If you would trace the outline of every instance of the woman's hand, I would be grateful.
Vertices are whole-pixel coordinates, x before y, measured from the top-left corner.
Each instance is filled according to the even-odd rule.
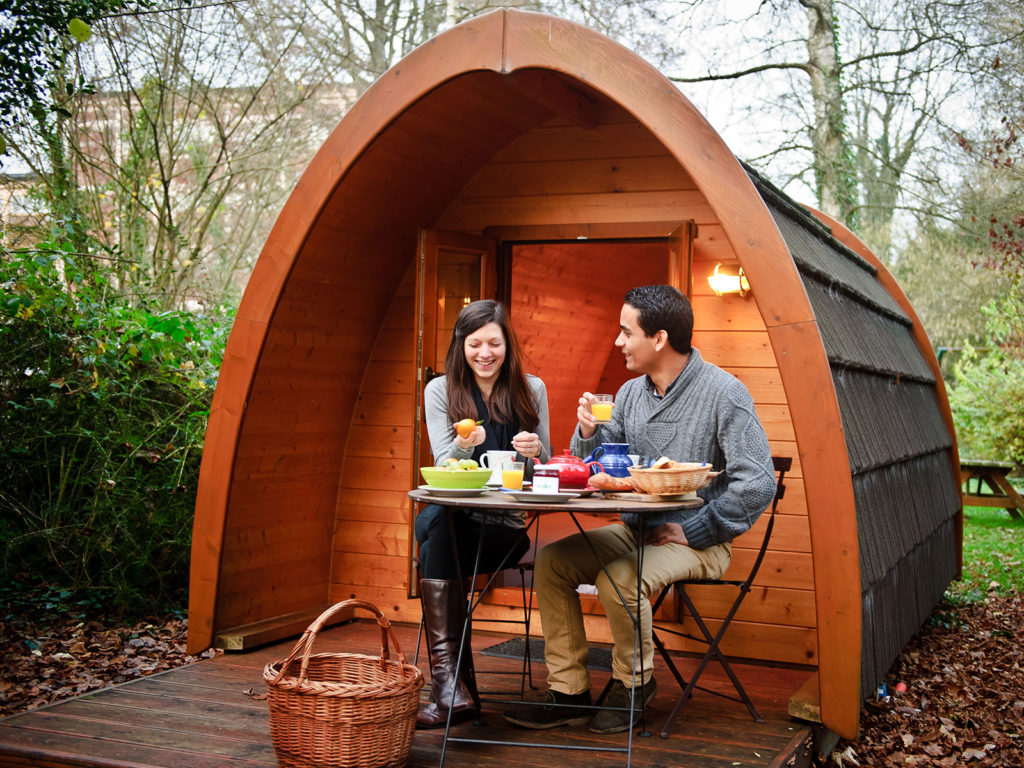
[[[512,438],[512,446],[518,453],[527,458],[537,458],[541,453],[543,447],[539,437],[536,433],[524,432],[519,433]]]
[[[578,401],[579,404],[577,412],[577,416],[580,428],[580,437],[584,439],[589,439],[595,434],[597,426],[597,422],[591,411],[590,406],[594,399],[594,394],[585,391]]]
[[[478,425],[470,435],[466,438],[459,436],[457,432],[455,433],[454,442],[457,447],[462,450],[470,450],[477,445],[483,443],[486,438],[486,433],[483,426]],[[453,423],[453,430],[457,426]]]

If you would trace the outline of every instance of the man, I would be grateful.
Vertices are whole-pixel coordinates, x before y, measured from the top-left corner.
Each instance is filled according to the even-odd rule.
[[[632,453],[653,458],[664,456],[681,461],[703,461],[725,471],[699,492],[705,503],[703,507],[649,516],[643,551],[643,583],[638,602],[636,579],[638,516],[623,513],[622,521],[587,533],[631,611],[639,604],[642,627],[642,663],[634,673],[634,626],[629,614],[580,533],[543,547],[535,563],[535,587],[543,626],[549,689],[542,705],[527,706],[505,714],[507,721],[525,728],[542,729],[587,723],[594,733],[615,733],[629,729],[655,694],[649,596],[680,579],[721,577],[731,561],[731,540],[750,528],[775,495],[775,480],[769,445],[748,391],[736,378],[704,360],[691,345],[693,317],[689,299],[669,285],[635,287],[626,295],[615,345],[623,352],[627,369],[640,375],[626,382],[617,393],[611,424],[597,425],[589,409],[593,395],[586,393],[579,399],[578,422],[571,444],[573,453],[583,457],[601,442],[628,442]],[[586,639],[577,586],[595,583],[613,635],[612,686],[603,708],[592,714]],[[634,710],[630,711],[632,687],[637,686]]]

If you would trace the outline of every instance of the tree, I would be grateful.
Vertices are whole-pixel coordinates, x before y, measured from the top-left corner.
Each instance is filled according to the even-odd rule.
[[[252,10],[228,6],[179,11],[161,18],[161,23],[133,18],[112,19],[97,26],[99,44],[90,59],[100,89],[85,102],[89,114],[74,137],[79,181],[93,191],[91,213],[97,223],[96,238],[120,257],[112,264],[122,285],[161,296],[166,307],[177,306],[189,298],[215,304],[235,294],[249,272],[276,213],[304,165],[333,124],[339,100],[344,108],[347,98],[328,82],[322,69],[304,68],[295,55],[296,37],[249,15]]]
[[[12,0],[11,4],[0,16],[0,157],[11,148],[21,156],[24,143],[33,142],[42,150],[40,163],[29,163],[38,174],[45,171],[52,183],[47,186],[48,204],[56,220],[62,224],[67,235],[78,248],[85,249],[85,227],[67,154],[65,131],[76,92],[87,89],[89,84],[74,72],[74,53],[76,46],[91,36],[89,24],[104,13],[124,5],[123,0],[78,0],[68,3],[57,0]]]
[[[749,97],[752,81],[767,101],[787,110],[773,121],[738,121],[747,135],[762,129],[761,148],[751,160],[784,186],[802,181],[815,191],[817,204],[858,231],[878,254],[892,256],[894,218],[901,209],[911,214],[955,219],[956,168],[947,163],[949,130],[969,125],[975,118],[962,107],[985,75],[984,60],[1002,47],[1019,45],[1021,30],[1011,25],[985,24],[1007,10],[983,0],[951,4],[922,0],[899,0],[895,3],[800,0],[799,5],[781,0],[762,3],[747,16],[727,17],[715,22],[716,32],[696,39],[687,61],[703,61],[704,74],[674,75],[674,81],[698,87],[721,103],[727,86],[737,102],[749,105],[747,115],[763,106]],[[728,49],[701,44],[728,34]],[[700,22],[712,19],[706,6],[697,6]],[[801,29],[800,16],[809,24]]]

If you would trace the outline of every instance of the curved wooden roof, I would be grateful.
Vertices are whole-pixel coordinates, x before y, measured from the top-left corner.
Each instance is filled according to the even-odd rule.
[[[341,474],[359,469],[345,449],[363,412],[358,404],[369,361],[395,343],[385,323],[411,267],[420,229],[460,218],[451,204],[490,157],[558,114],[584,126],[603,105],[627,113],[648,139],[652,136],[693,180],[699,205],[707,205],[750,282],[782,381],[800,454],[812,546],[821,711],[824,724],[843,736],[855,736],[860,708],[862,595],[856,505],[850,463],[834,374],[805,280],[761,192],[715,131],[669,81],[632,53],[591,30],[549,16],[503,9],[454,28],[417,49],[382,76],[350,110],[310,163],[275,224],[249,282],[230,337],[212,407],[202,463],[193,536],[189,636],[191,651],[210,646],[216,627],[281,615],[325,599],[332,562],[331,545]],[[267,585],[258,597],[249,593],[255,578]],[[287,571],[289,589],[273,587]],[[609,207],[629,196],[607,195]],[[405,479],[396,475],[396,498]]]

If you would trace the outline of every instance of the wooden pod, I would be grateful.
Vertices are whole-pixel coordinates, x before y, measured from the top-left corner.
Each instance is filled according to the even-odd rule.
[[[547,382],[555,451],[567,447],[580,391],[614,391],[627,377],[614,341],[623,294],[634,285],[669,281],[690,295],[696,312],[694,346],[749,387],[775,454],[793,456],[794,467],[755,598],[747,599],[723,647],[734,656],[807,665],[818,671],[807,697],[824,725],[843,736],[855,736],[861,699],[930,610],[955,570],[959,542],[956,461],[944,391],[919,323],[885,269],[837,226],[831,230],[741,164],[707,122],[672,84],[639,58],[593,31],[550,16],[502,9],[453,28],[415,50],[380,78],[349,111],[312,160],[267,239],[238,311],[211,411],[197,498],[191,572],[189,648],[244,647],[300,631],[329,604],[352,596],[371,600],[403,620],[418,621],[408,489],[419,483],[418,469],[429,455],[418,407],[426,370],[442,363],[453,318],[466,299],[495,297],[507,302],[531,370]],[[747,297],[714,295],[706,279],[719,263],[744,269],[753,290]],[[483,609],[493,618],[512,617],[519,590],[496,589]],[[760,523],[734,543],[734,570],[748,566],[763,529]],[[701,597],[712,623],[724,614],[710,593]],[[595,640],[609,640],[604,621],[587,622]],[[915,596],[912,612],[893,609],[910,591]],[[558,524],[544,525],[542,542],[560,534]],[[601,613],[597,601],[585,600],[585,611]]]

